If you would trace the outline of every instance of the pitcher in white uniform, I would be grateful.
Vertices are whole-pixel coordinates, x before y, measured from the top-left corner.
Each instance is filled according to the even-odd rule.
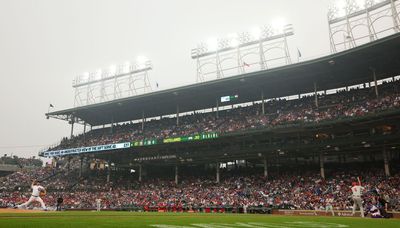
[[[16,207],[20,208],[24,208],[28,206],[32,203],[34,202],[38,202],[40,203],[43,210],[46,210],[46,207],[43,201],[40,197],[40,192],[42,192],[46,193],[46,192],[45,188],[40,185],[38,181],[34,180],[32,183],[31,188],[32,188],[32,192],[31,196],[28,201]]]
[[[353,206],[352,215],[354,215],[357,207],[357,205],[360,209],[361,217],[364,217],[364,212],[362,203],[362,199],[361,197],[363,193],[364,189],[365,188],[361,186],[361,183],[359,179],[358,184],[355,182],[352,183],[353,187],[351,187],[352,194],[352,198],[354,203]]]

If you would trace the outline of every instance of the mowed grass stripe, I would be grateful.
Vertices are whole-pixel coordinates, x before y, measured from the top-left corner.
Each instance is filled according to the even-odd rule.
[[[191,224],[208,224],[263,223],[272,225],[276,227],[287,227],[292,228],[311,227],[307,222],[318,223],[324,223],[341,224],[350,227],[400,227],[400,220],[393,219],[389,220],[382,219],[358,218],[328,217],[279,216],[244,214],[199,214],[177,213],[146,213],[124,212],[37,212],[39,213],[20,214],[0,214],[0,228],[17,227],[28,227],[30,228],[53,227],[59,228],[70,227],[155,227],[150,225],[171,225],[175,227],[181,226],[192,227],[197,227]],[[231,226],[235,228],[240,226]]]

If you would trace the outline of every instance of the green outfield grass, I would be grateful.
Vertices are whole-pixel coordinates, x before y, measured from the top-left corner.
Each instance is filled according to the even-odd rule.
[[[291,228],[308,227],[323,228],[346,227],[393,227],[400,228],[400,220],[396,219],[375,219],[367,218],[363,219],[359,218],[319,217],[278,216],[266,215],[223,214],[201,214],[179,213],[146,213],[124,212],[36,212],[34,213],[4,213],[0,214],[0,228],[13,227],[27,227],[31,228],[40,227],[55,227],[59,228],[66,227],[135,227],[184,228],[194,227],[212,228],[261,227],[271,227],[275,228],[284,227]]]

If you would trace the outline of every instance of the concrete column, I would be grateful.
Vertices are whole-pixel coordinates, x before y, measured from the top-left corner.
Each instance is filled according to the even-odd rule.
[[[268,159],[264,158],[264,177],[267,178],[268,178],[268,173],[267,160]]]
[[[84,129],[83,133],[84,145],[86,142],[86,121],[84,124]]]
[[[140,183],[142,180],[142,165],[139,165],[139,178],[138,179]]]
[[[71,169],[71,156],[68,156],[67,163],[67,170],[70,171]]]
[[[216,117],[218,120],[219,116],[219,102],[217,97],[216,102]]]
[[[320,174],[323,179],[325,179],[325,175],[324,164],[324,156],[322,152],[320,154]]]
[[[107,174],[107,183],[111,182],[110,181],[110,175],[111,169],[111,165],[108,161]]]
[[[220,183],[220,164],[218,161],[216,164],[216,183]]]
[[[178,176],[178,165],[176,165],[175,168],[175,184],[177,185],[179,183]]]
[[[378,86],[377,88],[378,84],[377,86],[376,72],[375,69],[372,69],[373,74],[374,86],[376,97],[377,98],[379,97]]]
[[[79,173],[79,177],[82,177],[83,161],[83,157],[81,157],[80,160],[80,166]]]
[[[72,139],[73,138],[74,124],[75,120],[74,116],[71,116],[71,129],[70,138]]]
[[[314,91],[315,101],[315,105],[318,109],[318,101],[317,88],[317,84],[318,83],[314,82]]]
[[[384,168],[385,174],[388,178],[390,175],[390,170],[389,161],[388,150],[387,152],[385,148],[384,147],[383,152]]]
[[[177,105],[177,109],[176,118],[176,125],[179,126],[179,105]]]
[[[264,116],[265,112],[265,107],[264,94],[262,90],[261,94],[262,106],[262,113]]]
[[[143,110],[142,112],[142,132],[144,129],[145,119],[145,115]]]
[[[114,119],[112,116],[111,121],[110,133],[113,134],[114,132]]]

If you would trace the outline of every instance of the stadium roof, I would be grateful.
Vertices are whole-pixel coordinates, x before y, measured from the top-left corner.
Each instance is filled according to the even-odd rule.
[[[316,59],[271,69],[194,84],[120,99],[96,104],[47,113],[46,116],[67,120],[72,115],[93,126],[108,124],[112,122],[120,122],[141,119],[143,111],[146,117],[152,117],[176,113],[177,105],[179,105],[179,113],[215,107],[217,101],[221,96],[234,95],[239,95],[239,99],[234,103],[241,103],[261,100],[262,91],[265,99],[312,92],[316,83],[319,91],[343,87],[349,85],[364,83],[372,80],[372,69],[376,70],[377,79],[400,75],[400,32],[370,43],[345,51]]]

